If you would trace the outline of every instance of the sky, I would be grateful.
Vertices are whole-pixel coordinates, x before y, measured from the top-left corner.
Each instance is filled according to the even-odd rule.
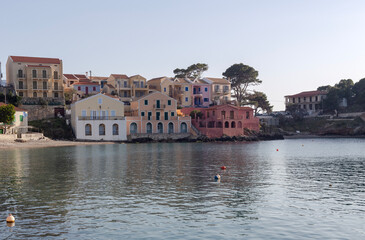
[[[0,0],[0,61],[5,79],[5,64],[9,55],[59,58],[63,60],[63,73],[84,73],[91,70],[93,76],[108,76],[113,73],[132,75],[139,74],[148,79],[163,76],[173,76],[174,68],[184,68],[199,62],[208,64],[209,68],[202,76],[209,77],[220,77],[227,68],[236,63],[243,63],[256,69],[263,84],[250,89],[265,92],[275,111],[284,110],[284,96],[312,90],[324,85],[334,85],[342,79],[351,79],[356,82],[365,77],[365,1],[343,0],[250,0],[113,0],[71,0],[54,1],[50,0]]]

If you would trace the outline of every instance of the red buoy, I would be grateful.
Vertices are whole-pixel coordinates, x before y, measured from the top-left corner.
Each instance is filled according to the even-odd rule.
[[[276,151],[279,151],[277,148]]]
[[[222,171],[223,170],[226,170],[226,166],[221,166]]]

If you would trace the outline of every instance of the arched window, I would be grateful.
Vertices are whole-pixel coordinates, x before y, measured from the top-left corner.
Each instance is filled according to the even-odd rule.
[[[168,133],[174,133],[174,125],[171,121],[168,125]]]
[[[158,133],[163,133],[163,125],[160,121],[157,126]]]
[[[152,133],[152,124],[149,122],[148,121],[146,128],[146,132],[148,133]]]
[[[130,129],[130,134],[134,134],[137,133],[137,124],[133,122],[132,124],[131,122]]]
[[[112,128],[113,134],[114,135],[119,135],[119,125],[117,124],[113,124]]]
[[[91,136],[92,134],[92,129],[90,124],[86,124],[85,127],[85,135],[87,136]]]
[[[231,124],[231,128],[236,128],[236,126],[235,121],[232,121]]]
[[[240,120],[238,123],[238,128],[242,128],[242,122]]]
[[[229,128],[229,122],[227,120],[225,123],[225,128]]]
[[[219,121],[217,123],[217,128],[222,128],[222,123],[223,122]]]
[[[187,125],[184,121],[182,124],[181,122],[181,133],[187,133]]]
[[[99,135],[105,135],[105,125],[104,124],[100,124],[99,127]]]

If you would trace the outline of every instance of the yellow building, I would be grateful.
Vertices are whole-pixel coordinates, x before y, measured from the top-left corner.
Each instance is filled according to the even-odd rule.
[[[127,75],[121,74],[111,74],[107,80],[107,84],[109,84],[110,85],[104,88],[103,86],[103,91],[109,94],[113,94],[113,93],[117,95],[121,98],[122,101],[126,102],[130,102],[134,99],[148,94],[149,90],[145,78],[139,75],[136,75],[129,77]],[[115,87],[114,88],[113,90],[111,86]]]
[[[8,85],[13,85],[17,95],[23,97],[25,101],[28,98],[44,98],[47,100],[56,100],[63,103],[64,96],[62,76],[63,76],[63,71],[62,60],[55,58],[28,57],[18,56],[9,56],[6,65],[6,80]]]

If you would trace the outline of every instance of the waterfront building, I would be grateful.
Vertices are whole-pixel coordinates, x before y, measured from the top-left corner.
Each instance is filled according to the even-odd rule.
[[[80,81],[81,80],[89,80],[87,76],[83,74],[63,74],[63,84],[65,89],[69,88],[73,88],[72,87],[71,85]]]
[[[107,84],[108,77],[98,76],[90,76],[89,79],[93,82],[99,83],[100,86],[102,90],[102,88],[103,88],[105,84]]]
[[[14,107],[15,109],[14,121],[11,125],[10,128],[6,129],[4,124],[2,123],[0,123],[0,134],[9,134],[26,133],[28,130],[28,111],[20,108],[18,107]],[[0,106],[6,106],[7,104],[0,102]]]
[[[148,94],[149,90],[145,78],[139,75],[136,75],[129,77],[127,75],[121,74],[111,74],[107,80],[107,84],[109,84],[115,88],[113,92],[120,97],[123,102],[127,102],[128,103],[134,100],[134,99]],[[112,94],[111,90],[110,92],[106,92],[109,94]],[[106,88],[106,90],[110,90],[110,88]]]
[[[64,100],[64,94],[62,78],[63,70],[62,60],[57,58],[26,57],[22,56],[9,56],[6,65],[6,80],[8,85],[12,85],[17,95],[23,97],[24,102],[28,99],[32,102],[38,98],[42,98],[47,101],[57,102],[62,104]]]
[[[72,128],[77,139],[82,140],[92,140],[121,141],[126,140],[126,123],[124,115],[124,103],[118,100],[118,99],[99,93],[98,94],[88,97],[71,104],[71,122]]]
[[[233,136],[241,136],[245,135],[245,128],[251,130],[255,131],[259,131],[259,119],[255,117],[254,118],[253,109],[249,107],[239,107],[227,104],[223,105],[217,105],[207,108],[184,108],[180,110],[185,114],[183,115],[189,116],[193,110],[200,112],[194,115],[191,121],[195,128],[197,128],[200,132],[202,134],[210,138],[215,138],[224,136],[224,135],[232,137]]]
[[[325,91],[306,91],[297,94],[285,96],[285,101],[286,109],[293,106],[299,109],[303,109],[305,111],[310,115],[314,115],[319,113],[322,109],[322,106],[323,100],[326,96],[327,92]]]
[[[196,79],[192,81],[191,86],[192,90],[191,94],[192,104],[193,107],[209,107],[209,106],[211,102],[211,88],[210,84],[203,80],[199,79]]]
[[[162,138],[176,138],[189,136],[191,121],[190,116],[177,116],[177,100],[174,99],[165,94],[158,91],[156,91],[131,102],[130,109],[130,114],[126,117],[127,127],[127,134],[132,137],[150,137],[154,135],[158,135]]]
[[[225,104],[231,101],[231,84],[227,79],[219,78],[206,77],[202,79],[202,80],[209,84],[210,84],[210,97],[211,101],[214,105],[218,105]]]

